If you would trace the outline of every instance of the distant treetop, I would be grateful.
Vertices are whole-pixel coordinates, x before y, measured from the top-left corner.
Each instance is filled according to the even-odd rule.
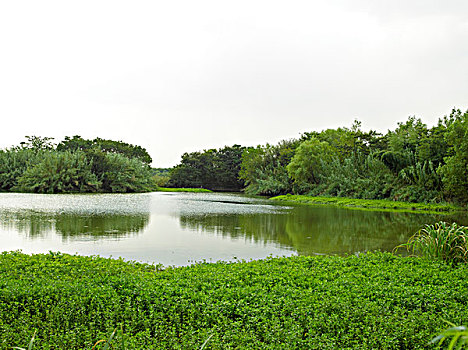
[[[106,153],[118,153],[130,158],[135,158],[147,164],[151,164],[152,159],[146,149],[141,147],[141,146],[129,144],[121,141],[116,141],[97,138],[91,140],[83,139],[80,135],[76,135],[71,138],[68,136],[64,138],[66,139],[57,145],[57,151],[63,151],[68,150],[73,151],[80,150],[85,151],[96,150],[100,150]]]

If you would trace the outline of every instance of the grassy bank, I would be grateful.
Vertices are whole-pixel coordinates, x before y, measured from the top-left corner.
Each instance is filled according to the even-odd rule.
[[[447,327],[443,319],[459,324],[468,324],[468,265],[453,268],[442,263],[416,258],[402,258],[387,254],[370,254],[358,257],[304,257],[276,258],[245,263],[199,264],[187,267],[161,269],[155,266],[101,258],[51,254],[30,256],[16,252],[0,254],[0,347],[4,349],[14,346],[26,347],[36,331],[33,349],[66,348],[91,349],[97,341],[109,338],[114,329],[120,330],[111,340],[115,349],[199,349],[208,338],[207,349],[247,348],[252,349],[296,349],[300,348],[343,349],[418,349],[427,348],[427,342]],[[103,341],[98,348],[106,346]]]
[[[201,188],[168,188],[158,187],[157,190],[159,192],[184,192],[203,193],[208,193],[213,191],[207,189]]]
[[[408,211],[419,211],[442,212],[451,212],[459,210],[463,210],[464,208],[449,204],[423,203],[415,203],[384,200],[377,200],[357,199],[337,197],[317,197],[301,195],[291,195],[283,195],[270,198],[271,200],[292,202],[304,204],[319,204],[334,205],[344,207],[371,209],[376,209]]]

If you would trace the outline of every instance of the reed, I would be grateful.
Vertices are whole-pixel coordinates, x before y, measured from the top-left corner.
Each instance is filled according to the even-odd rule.
[[[468,331],[467,327],[463,326],[456,326],[450,323],[452,327],[444,331],[439,335],[431,340],[429,344],[436,344],[439,349],[443,343],[444,344],[446,340],[450,340],[447,347],[447,350],[460,349],[464,349],[468,348]]]
[[[405,247],[415,255],[421,255],[428,258],[440,260],[454,264],[468,262],[468,227],[464,226],[460,226],[456,223],[439,222],[431,225],[427,225],[410,238],[406,244],[400,245]]]

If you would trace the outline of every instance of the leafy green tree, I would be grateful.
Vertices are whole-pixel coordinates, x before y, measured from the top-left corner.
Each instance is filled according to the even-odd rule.
[[[49,151],[55,149],[56,145],[51,141],[55,138],[50,137],[30,136],[25,136],[27,140],[20,143],[20,147],[19,148],[23,149],[27,149],[35,151]]]
[[[293,183],[292,179],[288,176],[287,166],[293,157],[295,150],[301,142],[298,140],[284,140],[275,145],[258,146],[255,148],[249,148],[244,151],[242,158],[241,170],[239,174],[240,178],[245,181],[246,186],[245,190],[247,193],[261,195],[269,195],[284,194],[292,191]]]
[[[446,135],[446,141],[450,147],[449,156],[445,157],[445,164],[439,168],[439,172],[442,178],[445,194],[450,198],[464,203],[468,203],[468,110],[464,114],[459,110],[453,110],[450,117],[452,121],[449,126]]]
[[[342,160],[358,152],[366,155],[372,152],[374,153],[383,149],[387,148],[387,140],[379,133],[373,130],[366,132],[362,131],[361,128],[362,123],[356,119],[350,128],[345,127],[334,129],[327,129],[320,132],[312,132],[304,133],[302,137],[303,141],[314,138],[327,142],[332,148],[336,150],[338,156]]]
[[[239,178],[239,174],[244,147],[237,145],[232,146],[227,146],[221,149],[211,149],[200,152],[187,153],[183,154],[180,164],[173,168],[171,172],[171,179],[169,183],[172,187],[200,187],[213,190],[232,191],[239,191],[243,186],[243,181]]]
[[[401,170],[409,166],[414,166],[419,160],[417,156],[419,149],[424,142],[422,141],[428,138],[428,132],[427,125],[422,122],[421,119],[412,116],[404,123],[398,123],[398,127],[393,131],[389,131],[386,136],[388,140],[388,149],[382,155],[382,159],[392,172],[397,176]]]
[[[389,197],[394,183],[394,176],[377,155],[372,153],[367,155],[357,152],[342,160],[335,157],[329,162],[322,162],[322,171],[320,175],[320,185],[313,189],[310,194],[313,195],[326,195],[357,198],[372,199],[380,199]]]
[[[323,164],[326,163],[331,162],[334,157],[337,157],[337,152],[325,141],[320,141],[318,138],[312,137],[310,139],[301,143],[297,148],[293,157],[287,167],[288,174],[302,190],[312,189],[309,187],[319,184],[323,170]]]
[[[452,114],[448,117],[444,117],[443,119],[439,119],[438,124],[428,130],[428,133],[422,137],[417,148],[417,159],[421,162],[432,162],[435,168],[437,168],[444,163],[444,159],[448,154],[450,147],[446,138],[446,136],[448,129],[454,120],[454,116]]]
[[[196,188],[203,187],[207,188],[206,186],[214,181],[213,166],[215,149],[211,149],[200,152],[183,153],[180,164],[174,167],[171,173],[171,177],[169,185],[173,187],[191,187]]]
[[[130,144],[120,141],[116,141],[97,138],[93,140],[87,140],[82,138],[81,136],[76,135],[71,138],[67,136],[64,141],[63,141],[57,145],[57,150],[60,151],[68,150],[73,151],[80,150],[90,154],[93,151],[99,150],[105,153],[117,153],[125,156],[129,158],[135,158],[147,164],[151,164],[152,159],[146,150],[140,146]]]
[[[400,122],[394,132],[389,132],[388,140],[389,138],[389,150],[396,152],[402,152],[405,150],[409,150],[416,154],[417,149],[421,143],[422,139],[426,136],[428,132],[427,125],[422,122],[420,118],[417,118],[411,115],[405,123]]]
[[[211,189],[229,191],[240,191],[244,186],[244,181],[238,177],[241,167],[242,159],[242,155],[245,149],[246,148],[236,144],[232,146],[227,146],[218,150],[215,154],[214,168],[215,180],[215,186]]]
[[[36,164],[44,152],[48,152],[54,149],[53,138],[49,137],[29,136],[25,136],[26,141],[21,142],[19,146],[15,146],[4,150],[0,150],[0,191],[8,191],[17,186],[19,177],[21,177],[30,165]]]

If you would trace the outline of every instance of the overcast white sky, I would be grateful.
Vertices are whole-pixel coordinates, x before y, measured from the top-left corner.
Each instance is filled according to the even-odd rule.
[[[100,137],[123,141],[144,146],[152,156],[156,167],[168,167],[179,163],[181,153],[236,144],[255,145],[299,136],[302,132],[349,125],[357,118],[363,122],[363,128],[386,131],[413,114],[431,126],[453,108],[468,109],[468,0],[358,0],[288,1],[260,0],[100,1],[48,1],[0,1],[0,148],[18,144],[26,135],[49,136],[59,141],[66,135],[80,135],[86,138]]]

